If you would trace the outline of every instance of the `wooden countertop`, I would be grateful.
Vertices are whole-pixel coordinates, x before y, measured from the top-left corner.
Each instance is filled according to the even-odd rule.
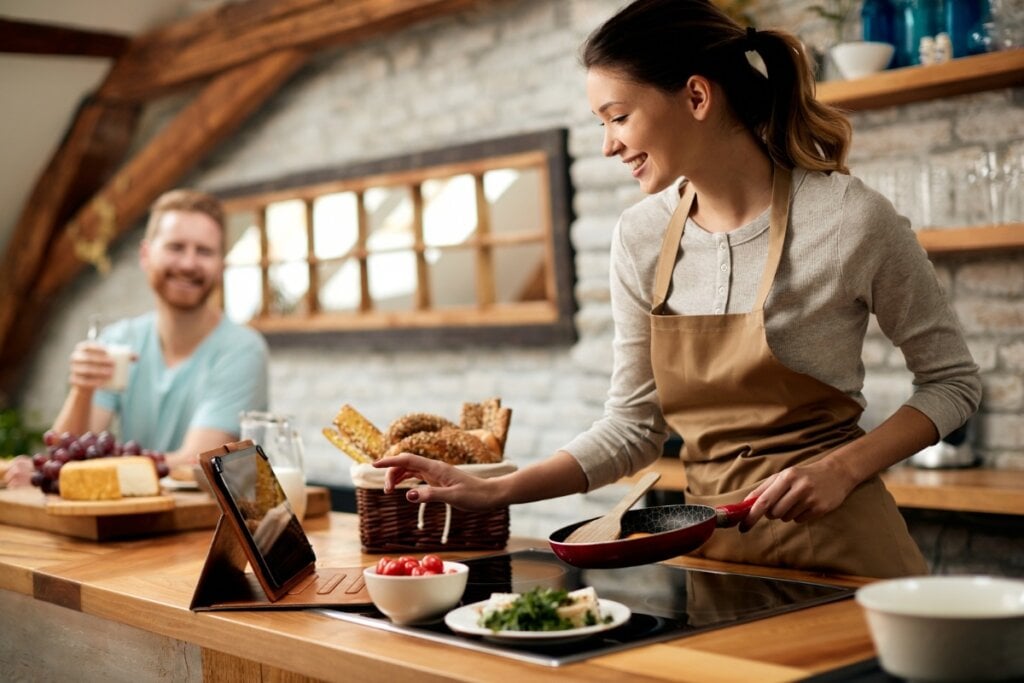
[[[982,468],[935,470],[928,470],[900,465],[884,472],[882,478],[899,507],[1015,515],[1024,515],[1024,471],[986,469]],[[675,457],[663,457],[650,467],[663,475],[653,489],[664,491],[685,491],[686,477],[682,462]],[[623,482],[631,482],[643,474],[638,473]]]
[[[206,678],[215,678],[226,666],[237,672],[241,662],[255,663],[264,680],[342,680],[502,682],[528,678],[535,683],[566,681],[706,682],[720,680],[792,681],[871,657],[874,653],[862,612],[850,599],[702,634],[615,653],[555,669],[447,646],[342,621],[309,611],[276,611],[225,613],[191,613],[188,606],[213,533],[208,530],[101,543],[61,536],[45,531],[0,525],[0,588],[201,647]],[[333,513],[306,523],[321,566],[370,565],[377,557],[360,552],[356,515]],[[825,578],[798,572],[680,558],[672,562],[688,566],[797,578]],[[509,548],[544,547],[544,541],[513,540]],[[854,586],[864,582],[853,577],[833,577],[828,582]],[[468,556],[473,553],[450,553],[448,557]]]

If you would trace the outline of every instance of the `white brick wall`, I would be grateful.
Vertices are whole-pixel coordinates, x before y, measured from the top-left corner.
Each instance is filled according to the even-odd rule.
[[[348,482],[347,460],[318,433],[344,401],[351,402],[380,426],[412,409],[456,417],[462,402],[498,395],[514,410],[507,456],[521,467],[546,456],[600,416],[611,365],[611,335],[607,283],[609,238],[619,212],[641,196],[622,166],[600,157],[601,130],[589,112],[577,56],[578,43],[623,0],[523,0],[483,5],[459,17],[436,21],[366,45],[325,52],[283,89],[237,135],[208,158],[186,182],[212,189],[278,177],[295,171],[372,159],[554,127],[568,127],[577,218],[571,231],[576,256],[579,342],[570,348],[425,350],[400,352],[335,350],[321,346],[272,350],[272,409],[295,414],[305,438],[310,478],[325,482]],[[1018,253],[942,258],[936,262],[986,377],[989,393],[979,428],[978,449],[994,466],[1024,468],[1024,421],[1021,396],[1024,377],[1024,258]],[[854,160],[878,162],[930,153],[942,154],[980,143],[1006,144],[1024,135],[1024,116],[1019,89],[856,114]],[[135,264],[136,233],[117,253],[117,266],[110,278],[86,277],[67,293],[34,358],[24,405],[48,422],[56,414],[65,391],[66,356],[85,328],[86,315],[96,310],[132,314],[149,307],[149,295]],[[868,426],[879,423],[912,391],[900,356],[873,326],[865,351]],[[603,511],[622,490],[619,486],[588,496],[515,507],[512,516],[514,532],[542,536],[566,522]],[[767,25],[793,25],[808,20],[803,3],[789,0],[766,7]],[[179,104],[164,104],[150,118],[167,118]],[[812,44],[821,37],[818,29],[807,35]]]

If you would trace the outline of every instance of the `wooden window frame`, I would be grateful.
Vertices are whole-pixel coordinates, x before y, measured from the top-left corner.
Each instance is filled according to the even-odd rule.
[[[336,347],[435,348],[457,345],[530,346],[573,343],[576,339],[573,252],[569,234],[572,206],[566,129],[555,129],[383,159],[297,173],[274,180],[217,190],[228,214],[252,212],[261,233],[262,310],[247,324],[262,332],[273,346],[322,342]],[[317,197],[349,190],[359,195],[371,187],[413,187],[414,214],[422,209],[422,195],[417,191],[422,181],[467,173],[474,174],[478,207],[484,202],[482,176],[488,170],[517,167],[541,169],[548,192],[540,198],[546,221],[535,233],[490,234],[488,212],[478,209],[478,231],[462,246],[474,249],[478,302],[475,309],[460,308],[453,311],[430,307],[421,231],[411,249],[417,260],[417,287],[412,311],[373,311],[369,299],[366,240],[367,228],[363,202],[359,200],[359,238],[350,256],[360,262],[361,302],[356,312],[320,312],[317,259],[313,252],[313,203]],[[269,312],[270,288],[265,209],[271,203],[293,199],[305,200],[309,278],[306,307],[304,315],[274,315]],[[492,248],[524,240],[545,245],[547,263],[544,301],[496,305],[490,260]],[[537,232],[547,232],[546,241],[537,239]]]

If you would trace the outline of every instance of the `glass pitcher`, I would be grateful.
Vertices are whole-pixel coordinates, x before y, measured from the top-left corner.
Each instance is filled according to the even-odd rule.
[[[302,442],[292,423],[292,416],[265,412],[250,411],[241,413],[241,440],[251,440],[262,447],[295,515],[301,520],[304,516],[306,505],[306,497]]]

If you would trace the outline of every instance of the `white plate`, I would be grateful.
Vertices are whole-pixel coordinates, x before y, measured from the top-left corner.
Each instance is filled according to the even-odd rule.
[[[168,476],[160,479],[159,483],[166,491],[195,491],[199,490],[199,484],[195,481],[186,481],[174,479]]]
[[[445,623],[451,630],[461,634],[478,636],[508,644],[533,644],[554,645],[583,639],[594,634],[616,628],[629,620],[631,613],[628,607],[615,601],[600,599],[598,603],[602,617],[611,616],[611,622],[571,629],[554,631],[515,631],[509,630],[495,631],[477,624],[481,614],[488,601],[483,601],[460,607],[448,613],[445,617]]]

